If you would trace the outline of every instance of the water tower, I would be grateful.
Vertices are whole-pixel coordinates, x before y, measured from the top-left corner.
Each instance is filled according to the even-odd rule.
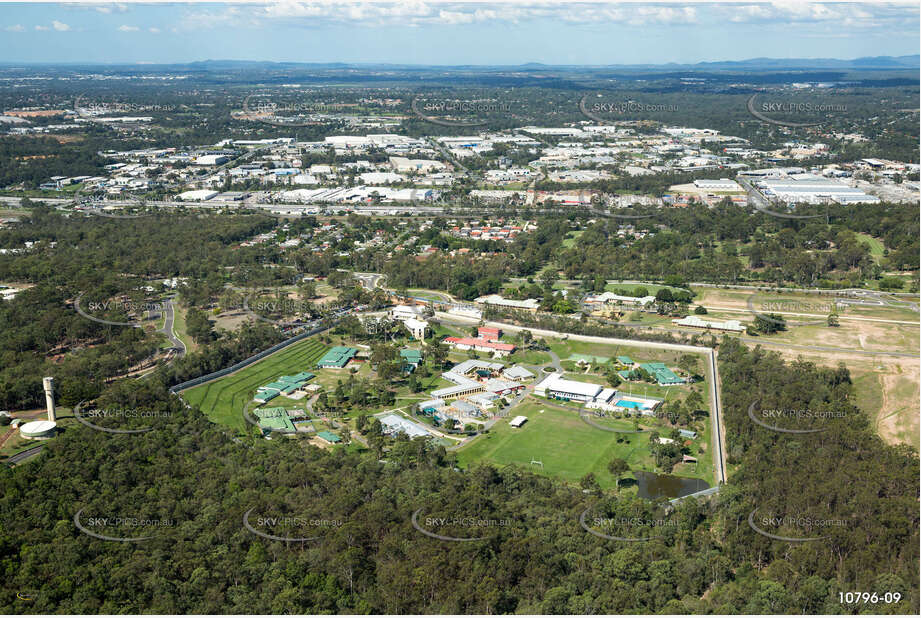
[[[53,390],[54,384],[54,377],[43,377],[43,383],[46,401],[47,413],[48,417],[47,420],[51,422],[56,422],[54,396]]]

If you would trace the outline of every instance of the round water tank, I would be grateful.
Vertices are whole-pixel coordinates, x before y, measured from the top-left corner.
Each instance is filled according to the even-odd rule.
[[[53,436],[56,429],[56,423],[51,421],[43,420],[38,421],[32,421],[20,426],[20,433],[23,437],[31,439],[40,439],[49,438]]]

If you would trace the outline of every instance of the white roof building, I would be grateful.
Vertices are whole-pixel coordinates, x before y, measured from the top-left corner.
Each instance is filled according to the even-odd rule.
[[[396,305],[391,310],[391,317],[396,320],[401,321],[416,318],[424,314],[424,307],[415,305]]]
[[[218,191],[206,190],[193,190],[184,192],[178,195],[177,198],[183,201],[206,201],[218,195]]]
[[[365,172],[360,175],[361,182],[369,184],[382,184],[403,182],[407,179],[402,175],[391,172]]]
[[[656,299],[655,296],[634,297],[618,295],[610,292],[604,292],[597,295],[590,295],[585,298],[584,302],[590,304],[614,304],[619,303],[638,306],[646,306],[655,303]]]
[[[559,397],[581,401],[593,402],[597,400],[601,394],[605,390],[602,386],[595,384],[575,381],[564,378],[558,373],[551,373],[535,386],[535,394],[547,397]]]
[[[694,180],[694,184],[696,188],[723,191],[743,191],[742,187],[735,181],[727,178],[723,178],[719,179],[702,179]]]
[[[417,423],[393,414],[388,414],[379,418],[386,434],[404,433],[411,438],[431,435],[427,429]]]
[[[695,315],[690,315],[684,318],[672,320],[675,325],[681,326],[737,332],[741,332],[746,329],[740,322],[735,320],[715,321],[704,320]]]
[[[492,294],[486,296],[478,297],[474,302],[481,304],[500,306],[518,309],[526,309],[532,311],[537,310],[540,305],[540,301],[536,299],[516,300],[506,299],[500,295],[496,294]]]
[[[417,340],[423,340],[428,329],[429,325],[427,321],[413,318],[408,318],[403,321],[403,325],[410,333],[413,338]]]

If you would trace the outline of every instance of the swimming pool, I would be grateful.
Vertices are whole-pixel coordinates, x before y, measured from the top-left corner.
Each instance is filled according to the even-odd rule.
[[[623,400],[619,400],[614,404],[620,407],[632,409],[644,409],[643,404],[633,401]]]

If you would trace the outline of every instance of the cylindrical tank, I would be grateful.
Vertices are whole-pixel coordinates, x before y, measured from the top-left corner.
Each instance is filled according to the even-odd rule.
[[[29,439],[47,439],[54,435],[56,428],[56,423],[51,421],[32,421],[19,426],[20,436]]]
[[[54,395],[53,391],[54,381],[54,377],[43,377],[43,383],[46,400],[47,414],[47,420],[53,423],[56,421]]]

